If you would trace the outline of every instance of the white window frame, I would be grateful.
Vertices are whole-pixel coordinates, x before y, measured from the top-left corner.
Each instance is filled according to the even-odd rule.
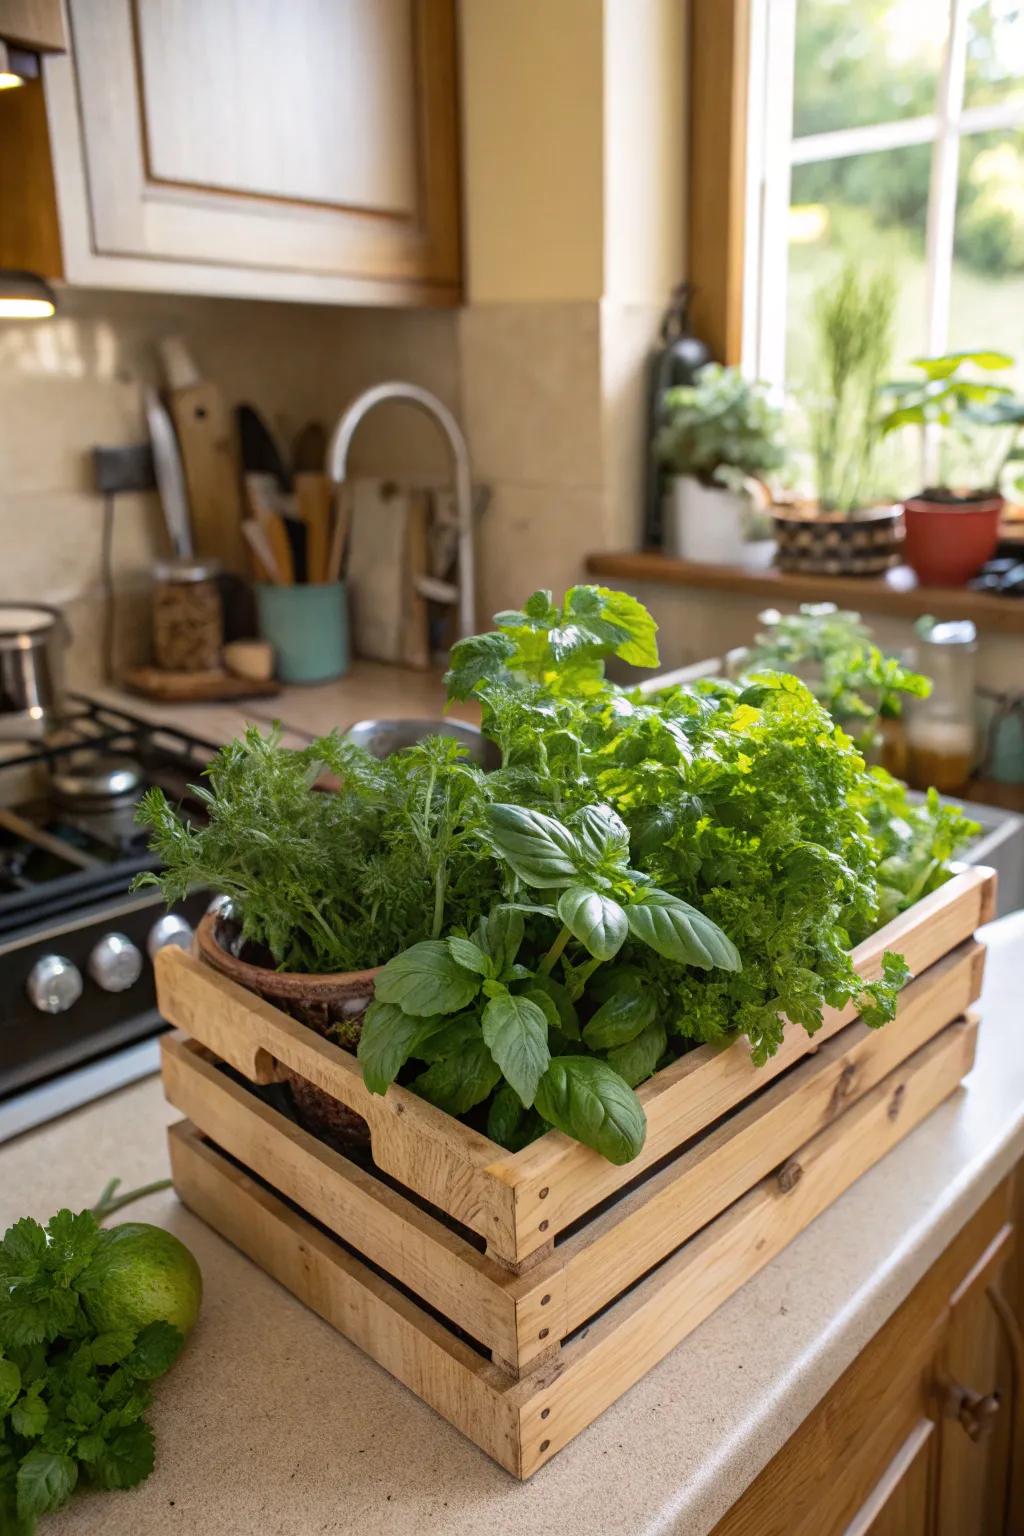
[[[744,309],[741,365],[745,373],[781,390],[784,386],[788,292],[788,222],[793,166],[928,143],[933,146],[926,230],[926,348],[933,355],[948,348],[960,140],[966,135],[1024,126],[1024,103],[1016,101],[974,108],[964,108],[967,32],[971,0],[948,0],[949,24],[939,76],[935,111],[927,115],[792,138],[796,12],[797,0],[751,0],[745,228]]]

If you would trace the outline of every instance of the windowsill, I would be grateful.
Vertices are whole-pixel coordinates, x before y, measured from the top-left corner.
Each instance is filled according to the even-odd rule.
[[[997,596],[964,588],[927,587],[920,584],[910,567],[898,566],[882,577],[851,577],[785,573],[774,569],[754,570],[675,559],[655,551],[635,552],[602,552],[589,555],[585,564],[591,574],[628,581],[652,582],[671,586],[729,592],[782,602],[832,601],[868,612],[899,615],[912,620],[929,613],[938,618],[965,618],[973,620],[980,632],[1024,635],[1024,598]]]

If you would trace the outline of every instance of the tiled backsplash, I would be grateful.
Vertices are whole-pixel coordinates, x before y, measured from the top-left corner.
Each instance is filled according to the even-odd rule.
[[[589,301],[482,305],[456,311],[355,309],[75,290],[64,293],[57,318],[49,322],[0,324],[0,599],[47,600],[65,608],[75,634],[68,670],[73,684],[85,687],[99,679],[103,604],[100,583],[101,501],[93,489],[90,448],[144,439],[141,384],[158,380],[157,342],[166,335],[182,335],[203,376],[217,383],[230,403],[255,403],[286,445],[310,417],[330,428],[345,403],[366,386],[389,378],[410,379],[432,390],[457,413],[467,432],[475,481],[491,486],[491,501],[478,532],[478,615],[484,624],[496,609],[517,604],[537,585],[560,589],[582,578],[587,549],[634,544],[638,535],[643,417],[643,361],[657,324],[657,311]],[[150,567],[166,546],[156,495],[119,497],[113,534],[117,593],[116,660],[121,665],[148,657]],[[373,411],[356,435],[353,472],[424,481],[448,479],[447,449],[432,422],[400,403]]]
[[[231,404],[247,399],[259,407],[286,443],[309,418],[318,417],[329,430],[345,402],[366,385],[392,375],[420,382],[459,409],[456,315],[442,311],[377,311],[77,290],[62,293],[60,312],[51,322],[0,324],[0,599],[50,601],[66,609],[76,640],[68,655],[70,682],[85,687],[99,678],[101,621],[100,558],[102,502],[93,490],[90,451],[95,444],[126,444],[145,438],[140,384],[158,379],[155,343],[167,334],[183,335],[204,377],[216,381]],[[152,494],[117,498],[114,557],[118,594],[117,656],[120,664],[147,656],[149,568],[164,547],[158,502]],[[356,472],[398,474],[445,473],[445,453],[430,424],[413,411],[382,410],[361,429],[352,456]]]

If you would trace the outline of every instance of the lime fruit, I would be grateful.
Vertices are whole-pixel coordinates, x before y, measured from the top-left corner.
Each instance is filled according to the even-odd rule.
[[[83,1303],[92,1323],[101,1331],[130,1328],[136,1331],[155,1321],[165,1320],[187,1336],[197,1319],[202,1293],[202,1279],[198,1264],[188,1248],[175,1236],[159,1226],[142,1223],[125,1223],[108,1230],[100,1250],[89,1266],[87,1283],[83,1288]]]

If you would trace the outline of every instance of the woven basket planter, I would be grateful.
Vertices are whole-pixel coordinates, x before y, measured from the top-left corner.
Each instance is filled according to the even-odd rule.
[[[903,510],[899,505],[866,509],[849,518],[837,513],[823,513],[811,507],[773,508],[773,518],[777,541],[776,565],[784,571],[832,575],[879,575],[899,563],[902,557],[904,534]]]

